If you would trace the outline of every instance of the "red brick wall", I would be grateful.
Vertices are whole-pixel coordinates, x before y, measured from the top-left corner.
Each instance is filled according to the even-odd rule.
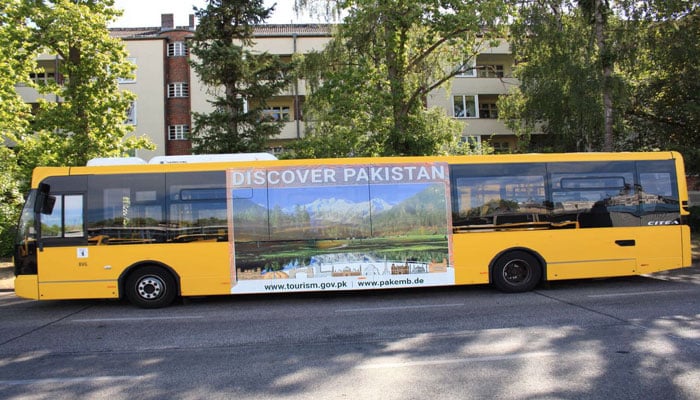
[[[183,30],[173,30],[160,33],[168,38],[164,44],[165,86],[164,90],[165,102],[165,142],[166,144],[165,155],[186,155],[191,154],[191,142],[188,140],[169,140],[168,135],[168,126],[173,125],[187,125],[191,127],[191,100],[190,96],[183,98],[168,98],[167,85],[171,83],[185,82],[188,83],[190,92],[192,88],[190,80],[190,68],[188,62],[188,57],[179,56],[173,57],[168,57],[167,52],[167,47],[168,43],[179,42],[185,42],[186,38],[192,35],[191,31]]]

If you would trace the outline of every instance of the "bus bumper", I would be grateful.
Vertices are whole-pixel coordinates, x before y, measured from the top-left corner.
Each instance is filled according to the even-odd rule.
[[[15,278],[14,282],[15,294],[19,297],[37,300],[39,299],[38,288],[38,275],[20,275]]]

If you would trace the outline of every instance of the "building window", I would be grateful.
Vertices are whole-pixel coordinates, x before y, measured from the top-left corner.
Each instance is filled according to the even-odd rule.
[[[123,84],[136,83],[136,69],[134,69],[133,76],[128,78],[122,77],[118,77],[117,80],[119,84]],[[126,61],[132,63],[135,67],[136,65],[136,58],[126,58]]]
[[[47,84],[56,82],[55,75],[53,72],[39,72],[35,73],[30,73],[30,81],[36,84]]]
[[[167,48],[167,53],[168,57],[185,56],[187,55],[187,48],[185,42],[174,42],[172,43],[168,43]]]
[[[453,97],[453,112],[455,118],[474,118],[478,117],[476,112],[477,108],[477,96],[458,95]]]
[[[477,147],[481,145],[481,137],[479,136],[473,136],[469,135],[471,136],[461,136],[460,138],[460,142],[465,144],[469,144],[472,147]]]
[[[475,61],[473,58],[463,64],[459,66],[458,67],[458,72],[455,77],[475,77],[477,76],[476,71],[477,73]]]
[[[495,153],[509,153],[510,151],[510,147],[508,142],[502,141],[491,141],[491,144],[493,148]]]
[[[188,83],[182,82],[174,83],[168,84],[168,98],[185,97],[189,97],[189,92]]]
[[[286,122],[290,121],[290,107],[268,107],[262,111],[266,121],[281,121]]]
[[[494,119],[498,119],[498,113],[497,106],[495,102],[479,102],[479,118]]]
[[[131,102],[128,109],[127,110],[127,117],[125,123],[125,124],[130,125],[136,125],[137,123],[137,118],[136,120],[137,113],[136,102]]]
[[[478,76],[481,78],[504,78],[504,65],[486,64],[483,65],[479,65],[475,68],[478,70]]]
[[[189,125],[168,125],[168,140],[187,140],[189,133]]]

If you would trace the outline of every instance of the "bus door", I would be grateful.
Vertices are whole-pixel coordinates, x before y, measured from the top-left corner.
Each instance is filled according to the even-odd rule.
[[[575,222],[576,229],[566,229],[554,232],[550,254],[546,257],[548,264],[548,279],[565,279],[631,275],[637,273],[637,261],[639,245],[639,216],[638,197],[635,191],[635,162],[577,162],[575,163],[549,163],[547,167],[552,208],[550,219],[556,222]]]
[[[95,294],[85,288],[95,284],[100,278],[86,263],[88,242],[85,217],[87,180],[85,176],[48,177],[43,183],[48,189],[50,207],[46,207],[38,214],[37,251],[38,293],[40,299],[104,297],[113,297],[104,293]]]
[[[37,256],[36,252],[37,246],[37,222],[36,215],[42,211],[42,204],[48,204],[47,195],[48,188],[42,187],[46,191],[40,195],[38,190],[31,190],[27,197],[25,204],[20,217],[14,249],[14,272],[16,276],[25,275],[36,275],[37,271]],[[41,200],[41,203],[37,203],[38,196]],[[52,206],[46,205],[50,208]]]
[[[638,234],[639,263],[640,273],[647,273],[685,266],[683,260],[683,247],[690,245],[684,242],[683,238],[687,238],[689,228],[681,223],[680,208],[680,202],[676,169],[674,160],[662,160],[658,161],[637,161],[638,179],[639,183],[638,188],[640,227]]]

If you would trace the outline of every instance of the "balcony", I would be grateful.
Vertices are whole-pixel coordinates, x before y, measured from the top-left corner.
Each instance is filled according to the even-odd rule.
[[[277,140],[298,139],[304,136],[305,123],[302,121],[293,121],[284,123],[283,127],[279,135],[273,137],[270,139]]]

